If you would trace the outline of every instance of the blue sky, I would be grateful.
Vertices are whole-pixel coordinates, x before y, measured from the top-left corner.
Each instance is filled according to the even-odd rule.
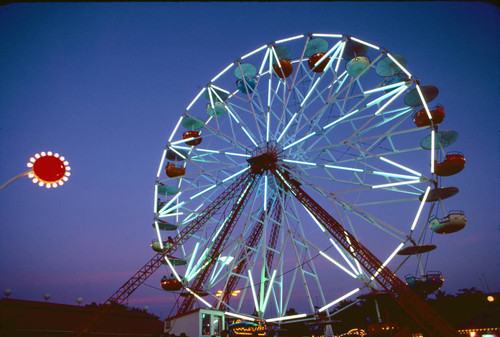
[[[40,300],[49,291],[55,303],[74,303],[80,295],[86,303],[104,301],[152,256],[149,244],[154,235],[152,227],[154,181],[162,151],[177,119],[201,88],[230,62],[265,43],[299,34],[312,32],[349,34],[407,57],[407,68],[421,79],[421,83],[436,85],[440,91],[437,101],[445,106],[447,112],[444,129],[458,131],[459,137],[451,150],[464,152],[467,160],[466,167],[459,175],[446,178],[445,186],[458,186],[461,192],[448,203],[450,209],[464,209],[469,220],[466,229],[453,235],[435,238],[439,249],[429,257],[429,269],[442,271],[446,280],[443,290],[452,293],[463,287],[481,287],[479,279],[483,273],[492,291],[499,291],[500,278],[499,219],[500,214],[499,147],[499,49],[498,40],[499,8],[487,3],[475,2],[372,2],[180,3],[106,3],[12,4],[0,8],[0,183],[26,170],[28,158],[43,149],[57,151],[67,158],[72,168],[72,177],[63,187],[48,191],[33,184],[26,178],[16,181],[0,192],[0,289],[13,288],[13,298]],[[154,313],[167,316],[173,296],[148,286],[158,287],[161,276],[158,271],[129,300],[135,306],[148,305]]]

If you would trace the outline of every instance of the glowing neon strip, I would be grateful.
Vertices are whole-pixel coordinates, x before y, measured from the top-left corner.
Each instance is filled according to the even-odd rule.
[[[340,38],[343,36],[340,34],[312,34],[313,37],[331,37]]]
[[[280,317],[268,319],[265,320],[268,322],[270,322],[281,321],[293,319],[306,317],[308,315],[304,314],[296,314],[298,315],[294,315],[288,316]]]
[[[220,151],[212,150],[197,148],[196,150],[201,152],[214,153],[220,154],[221,153]]]
[[[421,177],[422,175],[422,174],[418,172],[408,168],[400,164],[394,162],[390,160],[383,157],[378,157],[382,160],[386,162],[402,169],[406,171],[414,174]]]
[[[229,217],[230,216],[234,213],[232,211],[227,218],[226,218],[217,231],[215,235],[214,234],[211,241],[214,242],[216,238],[217,238],[220,233],[222,229],[225,225],[227,220]]]
[[[186,202],[184,201],[166,210],[162,211],[162,213],[167,213],[171,212],[176,209],[185,204]]]
[[[250,321],[255,321],[255,319],[250,317],[241,315],[228,312],[225,312],[225,315],[233,317],[242,319]]]
[[[161,159],[157,174],[157,179],[160,175],[161,169],[163,168],[163,164],[165,159],[167,149],[165,148],[162,155],[162,159]]]
[[[268,182],[268,178],[266,174],[264,177],[264,207],[264,211],[268,210],[267,209],[267,198]]]
[[[247,130],[242,126],[243,131],[244,131],[249,138],[256,147],[258,147],[257,143],[254,141],[253,137],[251,137]]]
[[[242,173],[250,168],[251,167],[247,167],[243,169],[232,175],[228,177],[223,180],[222,179],[222,183],[223,183],[233,178]]]
[[[227,94],[230,94],[230,92],[215,85],[211,84],[211,88],[215,88]],[[215,90],[212,89],[213,93],[220,99],[220,98]]]
[[[344,232],[345,236],[352,254],[355,255],[355,252],[352,246],[352,244],[348,234],[345,230]],[[361,275],[362,273],[361,268],[359,263],[356,258],[355,261],[356,265],[358,268],[358,275]]]
[[[187,267],[186,274],[185,274],[186,276],[190,274],[192,265],[195,257],[197,253],[198,247],[199,249],[199,244],[200,242],[198,241],[195,246],[194,250]]]
[[[407,71],[405,67],[404,67],[389,53],[387,53],[387,55],[400,69],[404,71],[409,78],[412,78],[412,75]]]
[[[247,154],[241,154],[229,152],[225,152],[222,154],[229,155],[237,156],[241,157],[245,157],[249,158],[251,156]]]
[[[424,97],[422,93],[419,85],[417,83],[416,87],[421,100],[424,106],[426,112],[429,119],[430,120],[432,120],[432,116],[430,112]]]
[[[164,205],[160,211],[161,212],[159,213],[164,212],[164,210],[174,202],[182,193],[183,192],[178,192],[168,203]]]
[[[168,141],[169,142],[171,141],[180,124],[183,118],[182,116],[181,116],[178,121]]]
[[[304,207],[305,211],[306,210],[313,220],[323,232],[326,232],[325,228],[319,223],[319,222],[312,214],[308,209]]]
[[[349,275],[354,278],[356,278],[356,275],[340,264],[332,258],[323,252],[321,250],[319,253],[324,257],[341,269]]]
[[[352,264],[346,256],[341,250],[340,248],[331,237],[329,240],[339,253],[352,269],[352,270],[355,274],[357,271],[353,264]]]
[[[212,82],[216,81],[219,77],[232,67],[235,64],[233,63],[230,64],[222,71],[211,80],[211,82]]]
[[[354,114],[360,111],[358,109],[354,111],[346,115],[345,115],[337,120],[323,127],[323,129],[326,129],[338,123]]]
[[[261,66],[259,70],[259,74],[262,74],[262,72],[268,57],[269,57],[270,50],[269,47],[266,51],[265,55],[262,62]]]
[[[393,84],[387,86],[383,86],[378,88],[366,91],[362,94],[366,95],[377,92],[381,91],[385,91],[385,90],[399,87],[404,85],[407,84],[403,81],[404,82],[401,82]]]
[[[416,226],[417,223],[420,216],[421,212],[428,197],[428,195],[430,191],[431,186],[428,186],[425,193],[423,198],[421,202],[417,213],[413,223],[411,227],[411,231],[413,231]]]
[[[301,34],[303,35],[299,35],[292,37],[276,41],[274,42],[277,44],[290,41],[304,37],[305,35]]]
[[[274,282],[276,274],[276,270],[274,270],[269,284],[268,286],[268,290],[265,296],[264,303],[262,307],[262,312],[265,312],[269,298],[272,288],[272,286]]]
[[[389,257],[377,271],[370,279],[372,281],[375,279],[382,270],[382,269],[386,267],[386,266],[392,259],[403,246],[404,244],[404,242],[397,247]]]
[[[249,277],[251,288],[252,293],[254,301],[256,311],[259,312],[259,308],[257,299],[254,287],[254,284],[252,276],[250,270],[247,270]]]
[[[375,113],[375,115],[377,115],[382,111],[391,103],[404,92],[407,88],[407,86],[405,86],[403,87],[397,91],[397,93],[381,107]]]
[[[178,151],[177,151],[175,147],[171,147],[170,149],[178,155],[184,159],[187,159],[187,157]]]
[[[268,110],[267,114],[266,127],[266,142],[269,142],[270,132],[270,113]]]
[[[277,140],[277,142],[280,142],[281,138],[283,137],[293,121],[294,121],[298,114],[298,112],[296,112],[292,117],[283,131]]]
[[[199,267],[203,261],[208,252],[208,248],[206,248],[202,254],[200,258],[194,267],[189,274],[186,274],[186,278],[189,282],[193,275],[196,269],[196,274],[201,270]]]
[[[167,256],[164,256],[164,260],[166,261],[172,272],[179,282],[183,282],[182,281],[180,277],[175,270],[173,266]],[[163,247],[160,248],[163,249]],[[161,240],[160,241],[161,243]]]
[[[411,184],[418,183],[420,182],[419,178],[418,180],[414,180],[403,182],[391,183],[379,185],[375,185],[371,186],[372,189],[388,187],[398,186]]]
[[[203,299],[190,289],[186,287],[185,289],[193,295],[199,300],[202,302],[207,306],[211,308],[213,308],[213,306]]]
[[[158,203],[157,204],[158,196],[158,185],[155,185],[154,194],[154,213],[157,213],[157,209]]]
[[[431,173],[434,174],[435,169],[434,165],[435,157],[435,129],[432,129],[431,132]]]
[[[267,45],[264,45],[255,50],[241,57],[241,59],[244,59],[258,52],[267,47]]]
[[[374,45],[366,42],[362,40],[358,39],[354,37],[351,37],[351,40],[358,42],[365,45],[369,47],[371,47],[375,49],[380,50],[380,47]]]
[[[302,138],[291,144],[286,146],[282,149],[285,150],[303,141],[304,141],[309,138],[315,135],[317,133],[315,132],[314,132],[310,134],[306,136],[305,136]]]
[[[419,177],[413,176],[403,175],[390,173],[378,171],[373,171],[373,174],[388,177],[400,178],[405,179],[416,179]]]
[[[343,170],[358,172],[365,172],[361,169],[359,169],[347,167],[342,167],[333,165],[325,164],[324,167],[336,169]]]
[[[187,278],[188,283],[190,281],[202,270],[210,263],[210,260],[209,260],[199,268],[194,273],[188,277]],[[198,263],[197,268],[199,265]]]
[[[325,311],[327,309],[345,299],[351,296],[356,293],[360,290],[360,288],[356,288],[356,289],[333,301],[319,309],[319,312]]]
[[[300,108],[302,108],[304,106],[307,100],[315,89],[321,79],[321,77],[319,77],[315,82],[312,87],[308,92],[306,96],[302,102],[301,101]]]
[[[191,200],[199,196],[216,187],[217,187],[217,184],[215,184],[211,186],[200,192],[195,195],[190,197],[189,200]]]
[[[342,47],[338,57],[337,63],[335,69],[335,73],[339,72],[338,71],[338,70],[340,64],[340,60],[342,59],[342,57],[345,47],[346,44],[345,41],[342,41]]]
[[[201,90],[195,98],[186,109],[186,111],[188,111],[201,95],[206,89],[206,87],[202,88]]]
[[[300,164],[308,165],[317,166],[317,164],[312,162],[305,162],[292,160],[286,159],[282,160],[285,162]]]

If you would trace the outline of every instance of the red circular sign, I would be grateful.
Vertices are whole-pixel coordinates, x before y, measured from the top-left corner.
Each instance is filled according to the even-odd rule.
[[[38,179],[45,182],[56,182],[63,178],[66,172],[66,168],[62,160],[56,157],[52,156],[42,156],[36,160],[33,164],[33,172]]]

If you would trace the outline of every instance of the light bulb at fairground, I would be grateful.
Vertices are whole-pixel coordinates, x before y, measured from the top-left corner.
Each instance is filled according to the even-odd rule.
[[[50,151],[46,152],[42,151],[43,152],[37,153],[32,157],[31,157],[27,165],[31,170],[28,175],[32,182],[39,185],[40,187],[53,188],[62,185],[67,181],[70,174],[71,167],[69,166],[69,162],[62,156],[57,153],[54,153]]]

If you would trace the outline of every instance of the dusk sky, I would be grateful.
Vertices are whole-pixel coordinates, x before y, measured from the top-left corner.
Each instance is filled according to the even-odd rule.
[[[45,293],[52,294],[50,302],[76,304],[76,297],[83,297],[83,304],[105,301],[154,255],[149,244],[156,234],[152,226],[155,179],[163,150],[179,117],[203,86],[235,59],[269,42],[305,33],[349,34],[407,57],[407,69],[424,83],[440,88],[435,102],[445,105],[446,117],[441,129],[458,131],[458,141],[445,150],[464,152],[466,168],[457,175],[442,178],[441,186],[457,186],[461,192],[446,201],[447,210],[463,210],[468,220],[466,229],[450,235],[434,235],[433,243],[439,247],[428,256],[427,269],[441,271],[445,279],[442,290],[455,294],[459,289],[474,287],[484,291],[500,292],[500,132],[499,39],[500,9],[487,2],[440,2],[305,2],[113,3],[9,4],[0,8],[0,184],[27,170],[26,163],[37,152],[53,150],[66,157],[72,169],[69,181],[57,189],[40,188],[24,176],[0,191],[0,290],[12,289],[11,298],[42,301]],[[157,271],[129,299],[129,304],[138,307],[149,306],[150,311],[164,318],[169,315],[175,296],[160,289],[160,279],[166,272]],[[414,258],[397,275],[402,277],[417,270]]]

